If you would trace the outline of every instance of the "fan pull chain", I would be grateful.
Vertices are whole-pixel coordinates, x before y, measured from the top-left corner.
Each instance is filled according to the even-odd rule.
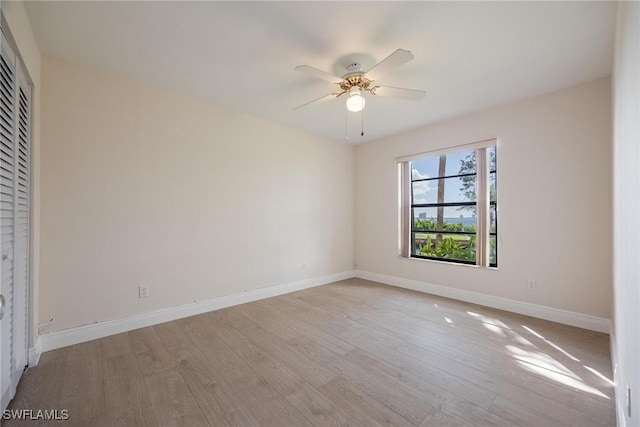
[[[361,113],[361,136],[364,136],[364,108],[362,108]]]
[[[345,141],[348,141],[348,112],[345,108]]]

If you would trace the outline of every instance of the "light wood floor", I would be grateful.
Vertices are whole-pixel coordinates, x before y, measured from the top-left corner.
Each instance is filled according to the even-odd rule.
[[[95,425],[132,426],[182,425],[187,426],[259,425],[276,427],[318,425],[391,426],[615,426],[608,336],[601,334],[356,279],[341,282],[125,333],[42,354],[40,365],[26,372],[11,407],[15,409],[69,409],[71,418],[56,425],[90,426]]]

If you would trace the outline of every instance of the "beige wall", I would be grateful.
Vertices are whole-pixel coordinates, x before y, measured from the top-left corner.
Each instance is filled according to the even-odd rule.
[[[264,287],[353,269],[354,147],[216,107],[98,71],[45,57],[43,63],[42,216],[40,318],[56,317],[53,331]],[[151,297],[139,300],[136,289],[141,283],[150,285]]]
[[[640,73],[640,2],[620,2],[618,6],[616,45],[613,80],[614,156],[614,308],[614,335],[615,339],[614,360],[618,364],[615,370],[616,394],[619,426],[640,426],[640,327],[640,253],[640,83],[638,77]],[[626,404],[627,386],[631,389],[631,417]]]
[[[610,80],[606,78],[488,111],[452,120],[357,147],[356,180],[356,265],[361,270],[430,283],[607,318],[611,318],[611,147]],[[482,140],[498,137],[499,269],[491,269],[430,261],[410,260],[398,256],[398,174],[394,158]],[[537,280],[537,292],[528,291],[527,279]]]
[[[9,34],[17,46],[19,54],[33,85],[32,102],[32,131],[31,138],[32,158],[31,183],[32,187],[31,210],[31,221],[30,288],[30,328],[29,345],[33,346],[38,316],[37,311],[39,292],[38,294],[39,276],[39,257],[40,205],[39,201],[40,183],[40,134],[41,100],[40,90],[41,86],[41,53],[33,32],[31,25],[22,1],[2,1],[1,10],[8,26]]]

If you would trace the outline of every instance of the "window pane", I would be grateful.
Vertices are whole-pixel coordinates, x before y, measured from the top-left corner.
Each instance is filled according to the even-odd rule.
[[[411,160],[410,164],[412,175],[412,180],[418,179],[431,178],[438,177],[439,157],[436,156],[412,161]]]
[[[489,212],[490,216],[490,232],[492,233],[496,233],[497,231],[497,221],[496,206],[491,204]]]
[[[413,233],[413,254],[417,256],[475,262],[476,260],[476,234],[453,234],[419,233]]]
[[[445,176],[457,175],[471,173],[476,173],[476,161],[475,150],[470,150],[447,154],[446,159],[446,171]]]
[[[489,261],[491,266],[497,266],[497,253],[496,236],[494,235],[490,235],[489,240],[490,246],[489,257]]]
[[[491,172],[489,175],[489,183],[490,189],[489,187],[490,193],[490,201],[496,201],[497,195],[497,189],[496,172]]]
[[[477,225],[476,211],[475,207],[450,207],[442,208],[443,218],[443,223],[440,229],[437,228],[438,208],[413,208],[413,228],[418,230],[441,231],[462,231],[471,233],[475,233]]]
[[[476,176],[470,176],[422,181],[412,182],[413,198],[413,204],[448,203],[467,202],[471,202],[475,201]],[[443,193],[440,199],[438,195],[440,188],[441,185]]]
[[[469,150],[449,154],[442,156],[435,156],[411,161],[412,179],[436,178],[442,176],[452,176],[471,173],[476,173],[476,163],[475,150]],[[443,156],[444,165],[444,173],[440,174],[441,158]]]

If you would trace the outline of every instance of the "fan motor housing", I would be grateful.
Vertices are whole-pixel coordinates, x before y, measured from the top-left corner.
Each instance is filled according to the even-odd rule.
[[[340,84],[341,89],[348,92],[352,87],[359,87],[363,91],[367,91],[372,81],[366,78],[361,64],[355,62],[347,65],[347,72],[342,76],[343,80]]]
[[[343,81],[340,84],[341,89],[345,91],[349,91],[352,87],[356,86],[360,88],[360,89],[364,91],[368,90],[369,86],[371,85],[372,81],[368,79],[362,74],[358,74],[356,75],[352,75],[345,77]]]

